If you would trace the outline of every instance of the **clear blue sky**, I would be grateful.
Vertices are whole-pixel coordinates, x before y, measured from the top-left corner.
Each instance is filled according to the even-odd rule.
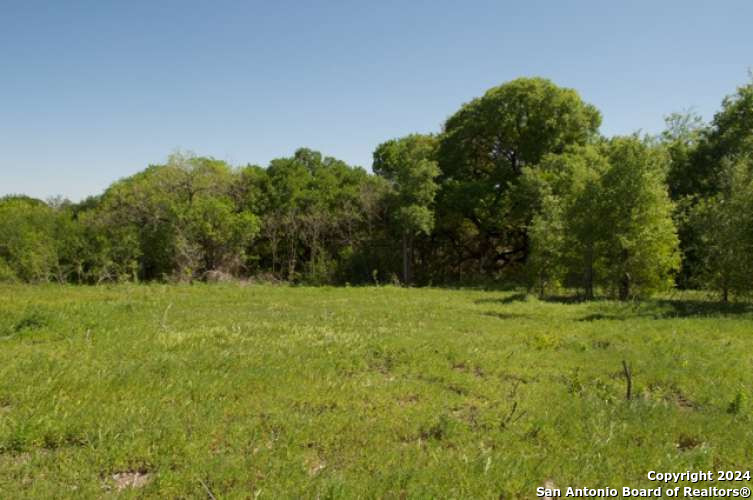
[[[718,108],[723,97],[748,80],[747,69],[753,65],[753,1],[554,1],[263,1],[68,1],[0,0],[0,195],[20,192],[44,198],[58,193],[76,200],[102,191],[110,182],[160,162],[177,147],[239,164],[262,164],[304,145],[368,168],[374,147],[384,140],[412,132],[435,132],[459,106],[489,88],[519,76],[543,76],[576,90],[603,112],[603,134],[661,131],[664,114],[692,107],[708,120]]]

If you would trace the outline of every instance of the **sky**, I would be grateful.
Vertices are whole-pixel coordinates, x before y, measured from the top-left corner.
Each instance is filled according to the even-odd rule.
[[[70,1],[0,0],[0,194],[21,193],[44,199],[58,194],[75,201],[101,192],[112,182],[163,161],[177,149],[224,160],[234,165],[263,164],[305,146],[368,169],[373,150],[380,142],[414,132],[440,132],[443,122],[464,103],[483,94],[489,88],[522,76],[541,76],[573,89],[602,112],[602,134],[659,133],[665,114],[691,109],[709,121],[724,97],[749,80],[748,71],[753,65],[753,1],[726,1],[443,1],[380,0],[274,1]]]

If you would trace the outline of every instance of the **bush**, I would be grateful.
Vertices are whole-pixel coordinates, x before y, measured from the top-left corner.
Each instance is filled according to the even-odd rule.
[[[12,283],[17,281],[17,277],[13,271],[4,259],[0,258],[0,283]]]

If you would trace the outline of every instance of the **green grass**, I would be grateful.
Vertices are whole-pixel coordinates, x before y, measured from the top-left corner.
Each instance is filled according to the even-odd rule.
[[[749,400],[753,383],[753,313],[744,305],[721,307],[692,294],[633,304],[542,302],[517,293],[468,290],[377,288],[313,288],[223,285],[133,286],[110,287],[0,286],[0,495],[4,498],[97,498],[108,497],[209,498],[208,490],[217,498],[534,498],[535,488],[549,478],[558,486],[657,486],[645,480],[648,470],[680,472],[701,469],[747,470],[753,468],[753,404]],[[146,486],[118,490],[111,476],[131,472],[149,474]],[[634,399],[626,402],[621,360],[632,364]]]

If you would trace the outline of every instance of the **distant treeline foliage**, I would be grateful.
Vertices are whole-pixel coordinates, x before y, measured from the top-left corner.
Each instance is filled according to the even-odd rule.
[[[599,292],[626,300],[677,286],[717,290],[725,301],[753,289],[753,82],[724,99],[720,110],[708,125],[691,113],[669,115],[666,130],[657,137],[604,137],[599,134],[600,112],[571,89],[562,88],[543,78],[521,78],[493,88],[460,108],[435,135],[414,134],[384,142],[374,150],[373,173],[308,149],[300,149],[291,157],[275,159],[265,168],[253,164],[236,168],[214,158],[175,153],[166,162],[114,183],[102,194],[77,203],[56,199],[45,202],[22,196],[0,198],[0,281],[92,283],[150,280],[179,281],[236,277],[324,284],[401,282],[416,285],[503,282],[523,284],[543,295],[564,288],[575,288],[587,299]]]

